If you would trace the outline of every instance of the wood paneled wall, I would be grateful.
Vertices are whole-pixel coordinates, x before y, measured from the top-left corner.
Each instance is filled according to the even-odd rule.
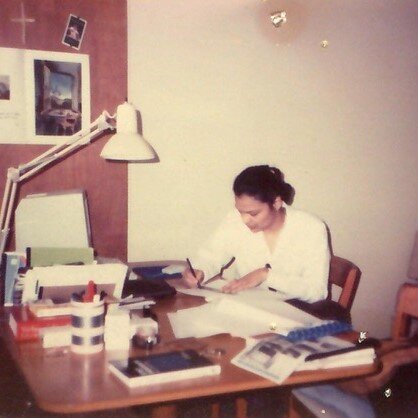
[[[88,54],[90,58],[91,104],[91,116],[93,121],[105,108],[112,114],[118,105],[127,99],[127,4],[125,0],[0,0],[0,46],[5,47]],[[19,197],[24,197],[26,194],[84,188],[87,193],[94,248],[99,256],[116,257],[124,261],[127,259],[127,163],[106,162],[98,155],[108,138],[108,135],[100,138],[87,147],[72,154],[64,160],[50,167],[20,186]],[[0,147],[0,195],[2,199],[7,167],[23,164],[47,149],[50,145],[2,145]],[[78,51],[61,43],[69,14],[78,16],[86,20],[87,24],[81,47]],[[11,20],[20,16],[22,2],[24,6],[26,17],[36,19],[33,23],[26,23],[26,43],[22,39],[22,25]],[[14,249],[14,229],[10,236],[8,249]]]

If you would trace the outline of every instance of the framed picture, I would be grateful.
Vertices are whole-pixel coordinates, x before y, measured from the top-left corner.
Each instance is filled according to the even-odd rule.
[[[66,28],[63,36],[62,43],[78,50],[79,50],[81,45],[85,30],[86,29],[87,21],[79,17],[70,14],[68,20]]]
[[[0,100],[0,119],[3,119],[5,129],[0,131],[0,143],[58,144],[65,141],[67,137],[88,128],[90,124],[90,95],[89,56],[80,54],[62,53],[46,51],[7,49],[0,48],[0,56],[8,55],[8,65],[0,77],[0,83],[4,84],[5,95],[8,99]]]

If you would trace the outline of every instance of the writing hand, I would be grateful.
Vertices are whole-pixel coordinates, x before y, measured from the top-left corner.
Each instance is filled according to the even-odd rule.
[[[236,293],[243,290],[255,287],[261,284],[267,278],[268,270],[267,268],[261,268],[251,272],[244,276],[239,279],[236,279],[230,282],[221,289],[225,293]]]
[[[194,275],[190,268],[184,270],[182,274],[182,279],[184,284],[189,288],[193,288],[198,287],[198,283],[202,282],[204,278],[204,272],[200,270],[194,269]]]

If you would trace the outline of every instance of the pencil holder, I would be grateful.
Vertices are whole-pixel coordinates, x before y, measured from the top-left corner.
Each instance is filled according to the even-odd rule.
[[[88,354],[100,352],[104,346],[104,318],[105,314],[103,301],[93,302],[84,302],[71,300],[72,307],[71,312],[71,350],[76,353],[83,354]]]

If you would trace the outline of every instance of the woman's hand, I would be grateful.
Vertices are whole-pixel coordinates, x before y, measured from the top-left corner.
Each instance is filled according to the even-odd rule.
[[[182,276],[183,283],[189,288],[194,288],[198,286],[199,285],[197,284],[202,282],[204,278],[204,274],[203,271],[195,269],[194,270],[196,277],[195,277],[190,269],[187,269],[183,271]]]
[[[243,290],[255,287],[259,285],[266,280],[268,272],[268,268],[262,268],[255,270],[239,279],[236,279],[230,282],[221,289],[225,293],[236,293]]]

